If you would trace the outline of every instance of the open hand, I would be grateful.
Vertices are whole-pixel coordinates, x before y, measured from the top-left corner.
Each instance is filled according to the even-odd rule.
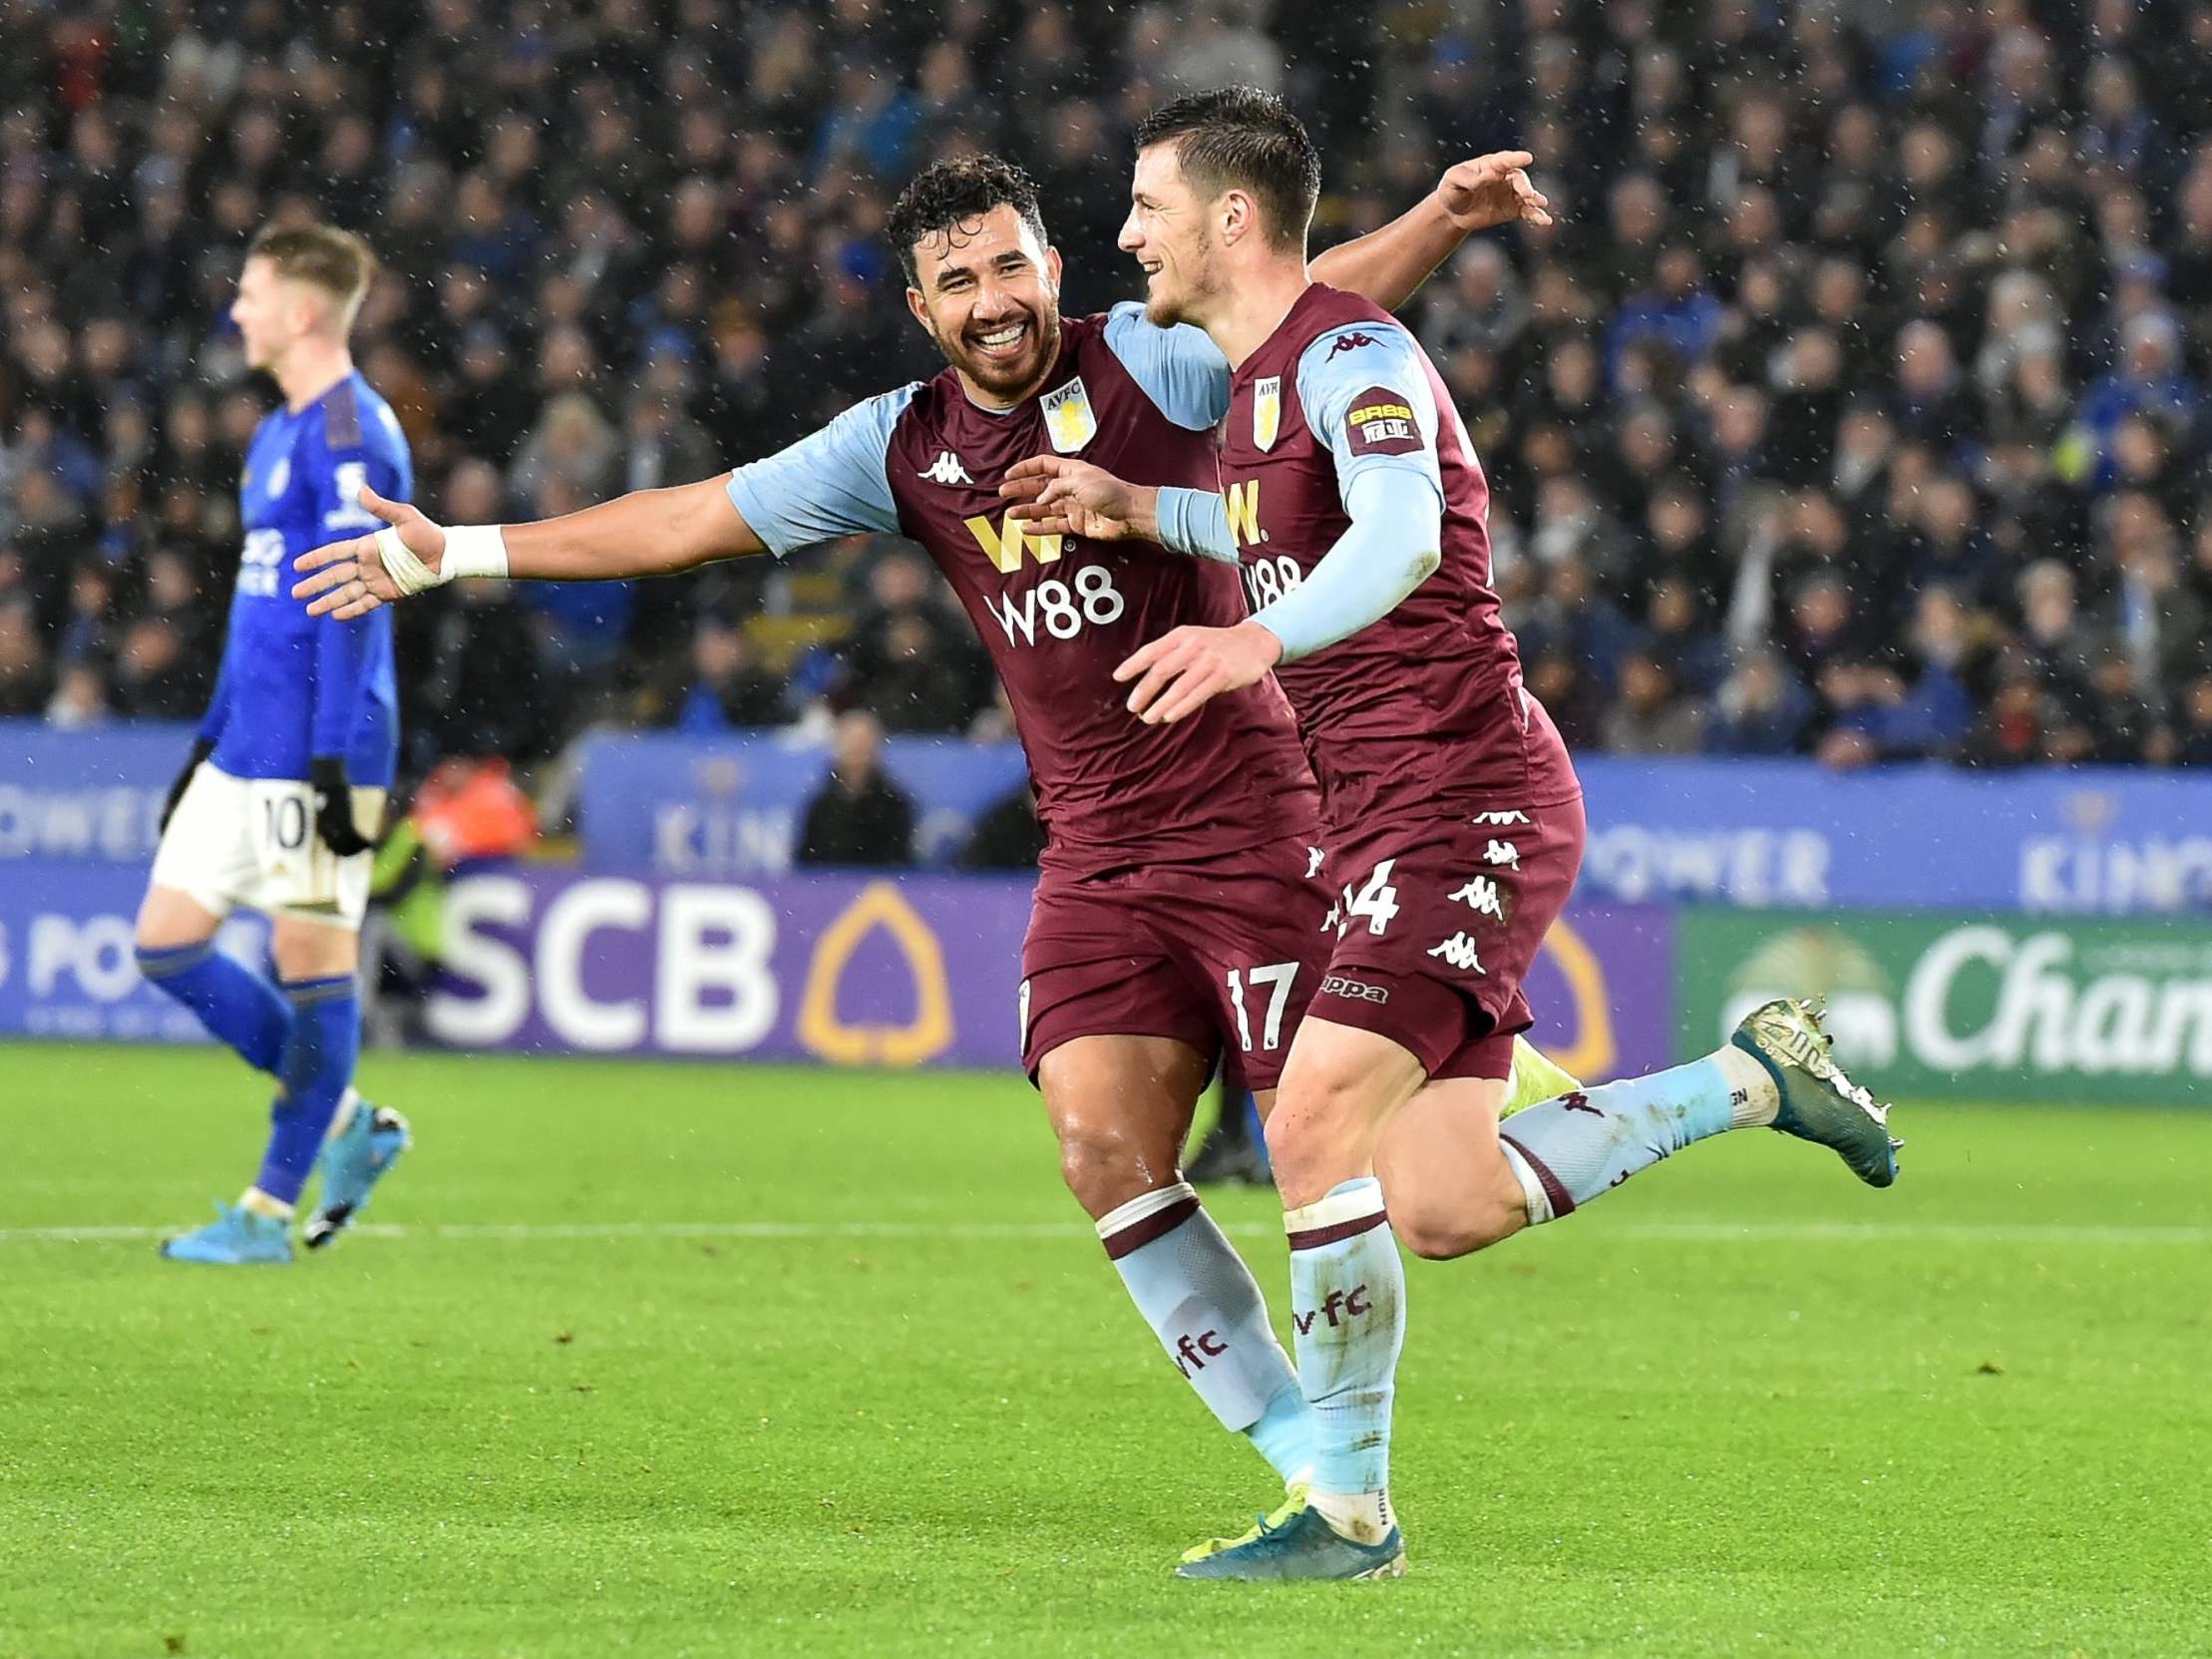
[[[1026,534],[1074,536],[1096,541],[1113,541],[1132,538],[1157,539],[1157,492],[1129,485],[1097,466],[1057,456],[1037,456],[1022,460],[1007,470],[998,493],[1014,503],[1006,517],[1021,524]]]
[[[309,600],[308,614],[350,621],[401,599],[405,593],[386,568],[374,534],[318,547],[298,557],[296,570],[315,573],[294,584],[291,593],[294,599]],[[411,504],[390,502],[365,485],[358,493],[359,504],[388,522],[404,546],[435,574],[439,570],[446,544],[446,531]]]
[[[1442,176],[1435,193],[1450,222],[1461,231],[1469,232],[1520,221],[1547,227],[1553,223],[1548,200],[1538,191],[1525,170],[1535,161],[1530,152],[1510,151],[1489,154],[1456,164]]]
[[[1174,723],[1197,711],[1216,694],[1256,683],[1270,672],[1282,655],[1282,642],[1270,629],[1249,620],[1232,627],[1181,625],[1130,654],[1113,672],[1116,682],[1138,681],[1127,700],[1127,707],[1147,723]]]

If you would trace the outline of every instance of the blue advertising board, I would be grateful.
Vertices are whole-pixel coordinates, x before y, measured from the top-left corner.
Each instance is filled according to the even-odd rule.
[[[595,868],[645,868],[665,875],[759,877],[788,871],[808,805],[827,779],[831,759],[827,747],[770,731],[707,737],[657,733],[592,735],[581,741],[577,813],[584,857]],[[953,739],[894,735],[886,741],[885,770],[915,801],[917,853],[923,865],[952,863],[978,818],[1026,779],[1026,764],[1016,743],[979,744]]]
[[[1588,898],[1629,902],[1702,901],[1757,907],[1985,910],[2038,914],[2204,914],[2212,911],[2212,776],[2116,768],[2036,769],[1991,775],[1926,763],[1838,774],[1800,760],[1647,760],[1587,755],[1577,760],[1589,798],[1590,842],[1579,891]],[[828,750],[768,731],[707,738],[668,733],[594,735],[581,741],[578,818],[587,865],[681,877],[755,879],[787,872],[805,808],[828,774]],[[152,857],[159,806],[190,737],[186,726],[124,724],[58,733],[33,720],[0,720],[0,861],[68,857],[142,864]],[[924,865],[949,864],[978,817],[1024,780],[1019,746],[898,736],[887,742],[887,769],[917,802],[918,850]]]
[[[70,858],[141,863],[151,860],[158,840],[159,817],[167,792],[189,750],[194,729],[180,722],[131,722],[73,731],[57,729],[36,719],[0,719],[0,862],[25,859]]]
[[[2115,768],[2035,769],[1990,775],[1925,763],[1841,773],[1796,760],[1632,760],[1599,756],[1577,759],[1587,795],[1590,836],[1579,892],[1617,900],[1707,900],[1746,906],[1982,909],[2038,913],[2180,913],[2212,911],[2212,776]]]

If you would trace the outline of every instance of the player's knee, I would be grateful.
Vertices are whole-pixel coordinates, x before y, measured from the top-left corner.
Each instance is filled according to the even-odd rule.
[[[1471,1254],[1499,1241],[1513,1230],[1513,1219],[1481,1194],[1396,1192],[1385,1186],[1385,1197],[1391,1229],[1398,1241],[1415,1255],[1428,1260],[1449,1260]]]
[[[1274,1109],[1263,1123],[1271,1160],[1280,1186],[1287,1191],[1301,1191],[1317,1183],[1324,1189],[1340,1178],[1344,1167],[1364,1161],[1360,1152],[1367,1115],[1366,1104],[1356,1082],[1309,1076],[1294,1083],[1287,1078]]]
[[[287,982],[336,978],[354,973],[358,966],[358,936],[349,929],[286,917],[272,931],[270,954],[280,980]]]
[[[1069,1123],[1060,1126],[1061,1175],[1072,1194],[1095,1220],[1160,1184],[1164,1173],[1174,1169],[1174,1149],[1147,1146],[1125,1128],[1097,1123]]]
[[[202,945],[212,939],[220,920],[180,896],[158,888],[148,893],[139,911],[134,927],[134,948],[143,971],[149,956]]]

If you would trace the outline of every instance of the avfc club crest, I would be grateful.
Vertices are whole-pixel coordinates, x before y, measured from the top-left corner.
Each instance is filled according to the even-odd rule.
[[[1256,446],[1263,451],[1271,450],[1279,435],[1282,408],[1281,375],[1258,378],[1255,382],[1254,420],[1253,436]]]
[[[1057,453],[1070,454],[1080,451],[1097,433],[1098,423],[1082,379],[1078,376],[1060,387],[1042,395],[1041,404],[1051,443]]]

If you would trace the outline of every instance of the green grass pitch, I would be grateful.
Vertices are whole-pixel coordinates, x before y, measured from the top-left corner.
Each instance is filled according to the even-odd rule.
[[[234,1192],[259,1151],[260,1102],[237,1063],[213,1052],[16,1046],[0,1054],[0,1656],[28,1659],[185,1655],[556,1656],[798,1654],[2172,1655],[2212,1653],[2207,1540],[2212,1537],[2212,1113],[1904,1106],[1905,1180],[1887,1195],[1861,1189],[1827,1154],[1762,1133],[1695,1148],[1570,1222],[1458,1264],[1413,1263],[1394,1467],[1412,1566],[1402,1583],[1272,1588],[1175,1582],[1178,1550],[1271,1502],[1266,1467],[1208,1418],[1152,1343],[1065,1193],[1034,1096],[1014,1077],[372,1055],[363,1080],[414,1117],[419,1142],[356,1237],[287,1269],[221,1271],[160,1262],[151,1240]],[[1216,1200],[1280,1312],[1285,1254],[1268,1194]]]

